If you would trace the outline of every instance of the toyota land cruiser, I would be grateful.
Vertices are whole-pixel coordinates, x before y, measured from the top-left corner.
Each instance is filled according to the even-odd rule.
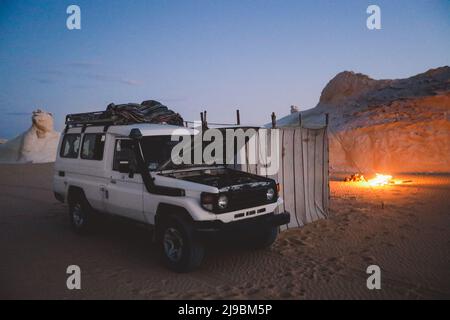
[[[209,236],[222,237],[243,235],[256,247],[263,248],[268,247],[275,241],[279,226],[289,222],[289,213],[275,213],[282,200],[278,194],[278,186],[274,180],[230,168],[224,165],[175,165],[169,161],[172,149],[176,143],[171,140],[172,133],[181,127],[171,125],[142,123],[125,125],[106,125],[94,123],[71,122],[69,115],[66,119],[67,126],[60,140],[54,175],[54,195],[60,201],[68,204],[71,226],[77,233],[84,233],[92,227],[92,215],[98,212],[121,216],[149,225],[154,229],[154,236],[166,265],[175,271],[184,272],[199,266],[203,258],[205,241]],[[195,129],[184,128],[184,134],[195,135]]]

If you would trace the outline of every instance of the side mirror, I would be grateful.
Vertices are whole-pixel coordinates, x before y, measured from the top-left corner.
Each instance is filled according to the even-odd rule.
[[[129,161],[125,160],[121,160],[119,163],[119,166],[118,171],[121,173],[129,173],[130,171],[130,165]]]
[[[128,177],[130,178],[134,178],[134,175],[137,171],[137,166],[136,161],[130,161],[129,164],[129,169],[128,174],[129,172]]]
[[[138,128],[135,128],[131,129],[129,136],[130,139],[136,140],[140,140],[142,138],[142,134],[140,130]]]

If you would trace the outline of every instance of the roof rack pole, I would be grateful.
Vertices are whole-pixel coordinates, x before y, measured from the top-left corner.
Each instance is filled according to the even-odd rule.
[[[206,111],[207,110],[203,111],[203,117],[205,128],[205,130],[208,126],[208,120],[206,120]]]
[[[236,111],[236,124],[239,125],[240,125],[240,112],[238,108]]]

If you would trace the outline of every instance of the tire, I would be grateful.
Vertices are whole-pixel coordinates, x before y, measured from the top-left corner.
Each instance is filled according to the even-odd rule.
[[[182,273],[191,271],[200,266],[204,256],[204,245],[199,241],[194,238],[193,230],[190,223],[181,218],[175,217],[169,217],[160,223],[158,227],[158,242],[164,264],[173,271]]]
[[[88,233],[91,229],[92,223],[92,209],[84,195],[84,194],[80,193],[75,195],[73,199],[69,202],[69,215],[70,223],[72,228],[75,232],[80,234],[84,234]]]
[[[276,240],[278,233],[278,227],[269,227],[265,229],[260,231],[260,232],[250,239],[250,247],[253,249],[266,249],[270,247]]]

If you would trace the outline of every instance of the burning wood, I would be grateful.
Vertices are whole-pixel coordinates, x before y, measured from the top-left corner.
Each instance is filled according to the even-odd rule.
[[[355,174],[353,174],[349,177],[345,177],[344,181],[347,182],[366,182],[366,180],[364,176],[357,173]]]
[[[409,183],[413,182],[410,180],[405,180],[395,179],[391,176],[393,175],[388,175],[376,173],[375,177],[367,180],[364,176],[364,175],[356,173],[348,177],[345,177],[344,181],[347,182],[358,182],[363,183],[370,186],[379,186],[392,185]]]

